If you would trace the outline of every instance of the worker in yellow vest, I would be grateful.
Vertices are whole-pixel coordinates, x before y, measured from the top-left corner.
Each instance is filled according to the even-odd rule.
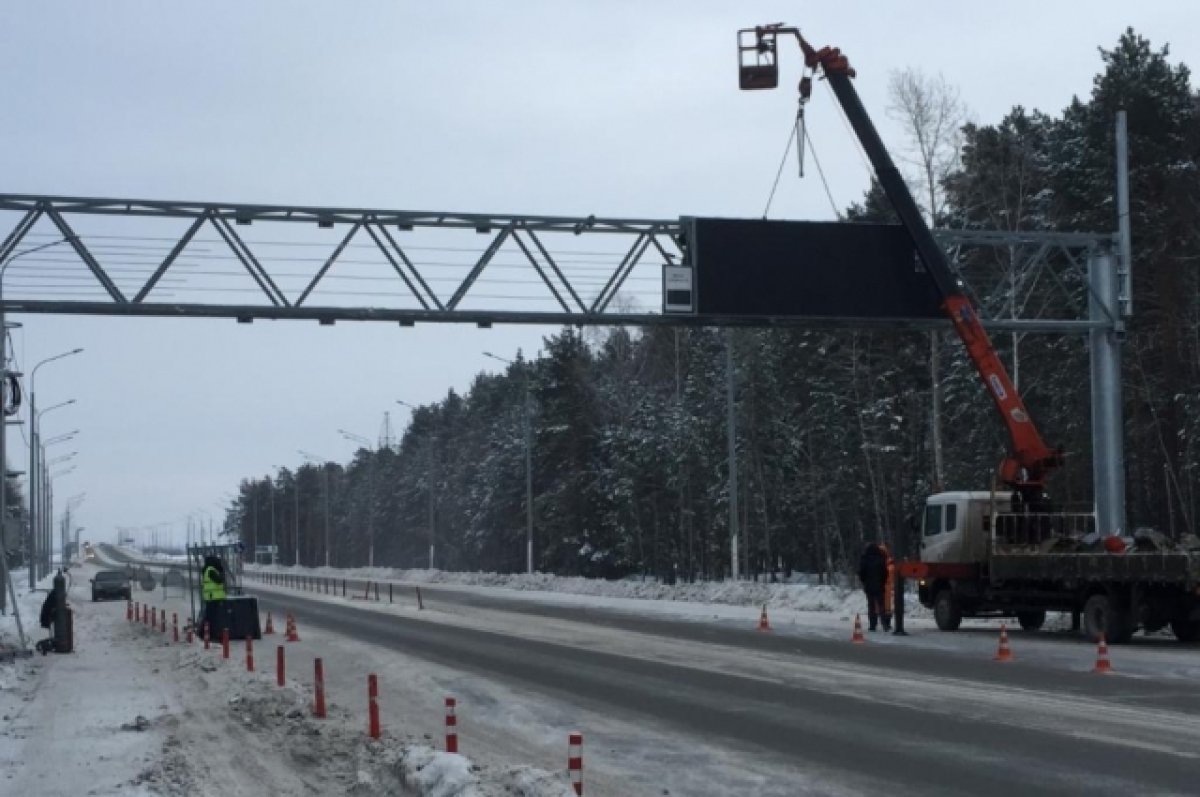
[[[203,602],[207,603],[225,600],[226,596],[225,581],[222,561],[217,556],[208,556],[205,560],[201,581]]]

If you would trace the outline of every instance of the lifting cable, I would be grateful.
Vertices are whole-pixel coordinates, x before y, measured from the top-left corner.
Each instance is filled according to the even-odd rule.
[[[812,150],[813,158],[817,171],[834,214],[838,221],[844,221],[844,217],[832,194],[831,190],[820,163],[816,151],[808,134],[807,130],[805,130],[805,136],[808,141],[809,148]]]
[[[789,154],[794,142],[797,142],[797,151],[799,163],[799,176],[804,178],[804,157],[806,150],[811,150],[818,174],[835,217],[840,221],[844,220],[843,214],[835,201],[805,122],[804,113],[804,100],[801,100],[797,114],[790,130],[788,140],[773,182],[762,216],[766,221],[772,204]],[[864,154],[860,148],[860,154]]]
[[[797,138],[797,133],[803,122],[803,107],[802,105],[793,124],[792,124],[784,151],[762,215],[762,219],[766,220],[779,184],[786,162],[789,153],[790,153],[793,143]],[[803,176],[802,164],[801,166],[801,176]]]

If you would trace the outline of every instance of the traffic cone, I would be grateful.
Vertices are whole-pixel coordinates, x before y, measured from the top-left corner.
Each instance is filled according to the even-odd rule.
[[[853,629],[852,642],[856,644],[864,644],[866,640],[865,639],[861,623],[860,615],[856,614],[855,616]]]
[[[271,635],[275,634],[275,630],[274,630],[271,612],[268,612],[265,628],[263,632],[264,635]]]
[[[993,660],[1004,662],[1013,661],[1013,656],[1009,646],[1009,642],[1006,629],[1006,625],[1003,622],[1001,626],[998,651]]]
[[[1106,674],[1112,672],[1112,666],[1109,660],[1108,651],[1105,635],[1101,634],[1098,646],[1098,653],[1097,660],[1092,672]]]
[[[286,641],[291,642],[296,642],[300,641],[297,630],[294,618],[289,613],[287,616]]]
[[[768,618],[766,604],[763,604],[757,627],[757,630],[767,632],[772,631]]]

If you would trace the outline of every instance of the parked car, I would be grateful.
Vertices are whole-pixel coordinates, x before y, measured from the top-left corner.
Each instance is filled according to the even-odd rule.
[[[131,600],[132,590],[127,573],[122,570],[101,570],[91,579],[92,589],[92,602],[107,599],[120,599]]]

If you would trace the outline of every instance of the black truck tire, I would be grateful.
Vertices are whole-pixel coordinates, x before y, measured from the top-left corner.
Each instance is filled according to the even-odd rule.
[[[1178,641],[1186,643],[1194,642],[1200,639],[1200,621],[1183,618],[1172,619],[1169,624],[1173,633]]]
[[[1132,614],[1127,608],[1118,605],[1108,594],[1098,593],[1088,597],[1083,609],[1083,628],[1086,636],[1093,642],[1098,642],[1102,635],[1109,644],[1120,644],[1129,641],[1135,629]]]
[[[935,621],[939,631],[955,631],[959,629],[962,621],[962,613],[960,604],[950,588],[942,588],[935,596],[933,609]]]
[[[1015,613],[1020,626],[1024,631],[1031,632],[1039,630],[1044,624],[1046,617],[1046,612],[1043,610],[1026,610]]]

